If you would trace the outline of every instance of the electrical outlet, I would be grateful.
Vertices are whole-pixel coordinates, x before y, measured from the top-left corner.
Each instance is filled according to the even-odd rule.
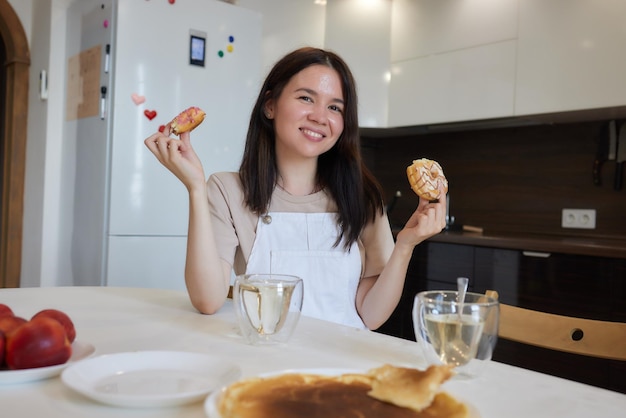
[[[562,228],[592,229],[595,229],[596,219],[596,209],[562,209]]]

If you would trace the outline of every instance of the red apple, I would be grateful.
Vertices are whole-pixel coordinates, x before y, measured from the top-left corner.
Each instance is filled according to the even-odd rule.
[[[54,309],[45,309],[35,314],[31,319],[39,317],[46,317],[51,318],[58,321],[65,329],[68,338],[70,343],[74,341],[76,336],[75,328],[71,319],[67,314],[62,311]]]
[[[4,332],[6,336],[12,331],[27,322],[27,320],[21,317],[15,316],[6,315],[4,316],[0,316],[0,331]]]
[[[14,314],[12,310],[8,305],[0,303],[0,316],[11,315],[9,316],[14,316]]]
[[[5,360],[9,369],[25,369],[51,366],[65,363],[71,358],[72,348],[63,326],[56,320],[45,317],[38,317],[30,320],[6,336],[6,345]]]

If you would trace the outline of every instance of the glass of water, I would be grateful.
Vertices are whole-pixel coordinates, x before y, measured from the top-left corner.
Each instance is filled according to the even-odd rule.
[[[272,274],[248,274],[235,277],[233,300],[240,330],[248,342],[252,344],[273,344],[286,342],[292,334],[299,320],[303,301],[303,284],[302,279],[296,276]]]
[[[479,375],[485,365],[491,358],[497,341],[499,318],[499,304],[497,299],[482,294],[467,292],[464,301],[458,301],[458,291],[425,291],[417,294],[414,301],[413,312],[413,321],[416,338],[429,364],[444,364],[454,366],[458,374],[471,377]]]

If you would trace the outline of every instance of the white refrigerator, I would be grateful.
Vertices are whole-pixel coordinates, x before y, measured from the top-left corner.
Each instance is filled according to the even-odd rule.
[[[250,113],[261,84],[261,16],[256,12],[215,0],[76,0],[69,9],[67,35],[68,60],[65,135],[74,139],[76,149],[73,223],[71,257],[74,284],[184,289],[184,268],[188,219],[188,195],[182,183],[156,160],[142,141],[188,106],[198,106],[207,113],[205,120],[192,134],[192,142],[203,163],[207,177],[214,171],[237,171],[241,160]]]

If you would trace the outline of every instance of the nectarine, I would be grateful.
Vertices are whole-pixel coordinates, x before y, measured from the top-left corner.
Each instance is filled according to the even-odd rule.
[[[67,362],[71,356],[72,348],[63,326],[56,320],[45,317],[41,317],[32,319],[7,335],[5,359],[9,369],[25,369],[57,365]]]
[[[65,312],[55,309],[45,309],[35,314],[31,319],[39,317],[47,317],[56,320],[63,325],[70,343],[74,341],[76,336],[76,333],[74,325],[71,319]]]
[[[14,314],[12,310],[8,305],[4,304],[0,304],[0,316],[8,315],[13,316]]]
[[[6,336],[12,331],[27,322],[27,320],[21,317],[9,315],[0,316],[0,331],[4,332]]]

